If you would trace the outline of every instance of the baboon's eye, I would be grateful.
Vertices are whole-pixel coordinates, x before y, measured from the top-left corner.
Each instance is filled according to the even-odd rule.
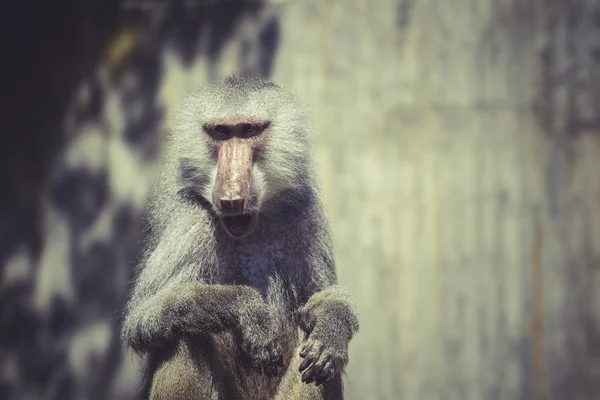
[[[254,131],[255,130],[255,126],[251,124],[244,124],[242,127],[243,132],[248,133],[250,133]]]
[[[225,125],[215,125],[209,132],[213,138],[213,139],[218,140],[226,139],[229,135],[230,131],[229,127]]]
[[[228,130],[226,126],[222,125],[216,125],[214,129],[215,132],[219,134],[227,134],[228,132]]]

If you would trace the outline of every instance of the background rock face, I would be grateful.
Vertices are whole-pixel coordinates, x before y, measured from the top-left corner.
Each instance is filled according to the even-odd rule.
[[[589,0],[446,0],[246,1],[107,1],[96,7],[74,1],[6,6],[1,16],[0,109],[3,114],[0,162],[0,398],[10,400],[129,399],[138,382],[139,361],[120,346],[117,322],[132,276],[141,236],[140,218],[148,181],[172,103],[186,90],[232,73],[267,76],[297,92],[315,114],[315,147],[324,196],[336,240],[340,282],[351,289],[361,309],[362,329],[351,345],[346,387],[348,399],[458,400],[503,399],[585,400],[600,398],[600,176],[600,2]]]

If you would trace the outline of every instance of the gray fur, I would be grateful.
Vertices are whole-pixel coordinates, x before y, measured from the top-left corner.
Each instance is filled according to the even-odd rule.
[[[149,195],[147,246],[125,314],[122,330],[123,340],[139,353],[147,356],[147,382],[143,395],[155,399],[320,399],[343,399],[341,376],[347,362],[348,343],[359,327],[357,315],[350,297],[338,286],[330,232],[316,189],[309,148],[307,117],[292,94],[270,82],[256,78],[229,77],[222,82],[190,93],[179,106],[165,144],[163,157]],[[264,154],[256,160],[252,172],[260,212],[256,230],[246,238],[234,239],[226,234],[213,210],[211,191],[214,184],[217,160],[206,141],[203,124],[224,117],[260,117],[271,121]],[[303,383],[299,369],[302,354],[315,364],[304,372],[326,383],[319,386]]]

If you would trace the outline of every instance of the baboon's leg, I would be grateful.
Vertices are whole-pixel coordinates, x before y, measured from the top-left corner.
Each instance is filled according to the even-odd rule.
[[[210,343],[206,341],[180,341],[175,348],[166,350],[155,359],[151,361],[150,370],[149,393],[147,399],[152,400],[215,400],[219,397],[213,386],[213,377],[207,360]]]
[[[306,384],[301,381],[302,375],[299,371],[299,367],[303,359],[299,355],[297,351],[283,377],[274,400],[343,400],[343,389],[341,376],[337,376],[317,387],[313,384]]]

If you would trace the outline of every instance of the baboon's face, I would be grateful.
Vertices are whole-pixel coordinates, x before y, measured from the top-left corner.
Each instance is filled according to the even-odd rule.
[[[241,238],[250,234],[257,225],[259,215],[268,212],[269,204],[275,204],[283,191],[306,185],[309,168],[309,159],[306,120],[294,97],[279,89],[243,90],[225,86],[216,86],[202,90],[184,101],[173,121],[171,146],[179,161],[179,189],[186,189],[208,201],[221,221],[227,233],[234,238]]]
[[[228,234],[235,238],[241,238],[250,234],[257,224],[260,199],[262,194],[256,178],[256,170],[260,168],[260,162],[263,156],[266,143],[265,134],[269,127],[270,121],[255,119],[222,119],[205,124],[203,128],[208,137],[208,144],[217,161],[216,174],[212,191],[212,203]]]

